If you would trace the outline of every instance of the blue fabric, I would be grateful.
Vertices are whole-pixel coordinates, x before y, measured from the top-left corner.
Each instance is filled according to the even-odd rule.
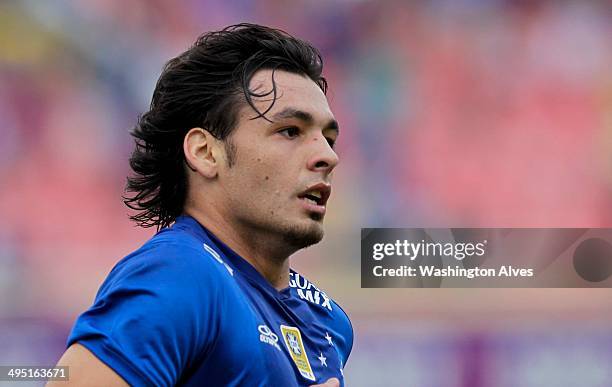
[[[141,248],[123,259],[114,267],[98,292],[93,305],[78,318],[68,339],[67,346],[78,343],[86,347],[130,384],[136,386],[168,386],[173,385],[202,386],[309,386],[337,376],[343,383],[342,370],[352,349],[353,333],[349,319],[342,309],[322,291],[296,272],[290,273],[290,286],[278,292],[247,262],[190,217],[181,215],[172,227],[159,232]]]

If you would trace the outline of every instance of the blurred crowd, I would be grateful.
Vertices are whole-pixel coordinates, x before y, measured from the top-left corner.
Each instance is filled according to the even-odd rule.
[[[0,3],[0,349],[0,362],[55,362],[74,317],[91,302],[99,284],[116,261],[143,242],[154,230],[139,230],[130,223],[121,200],[132,144],[128,131],[146,108],[164,62],[186,49],[203,32],[246,21],[278,27],[313,43],[322,51],[330,89],[328,98],[342,129],[338,147],[340,159],[328,223],[328,236],[321,246],[305,251],[295,264],[333,290],[353,318],[356,328],[356,352],[346,374],[352,385],[377,385],[383,375],[395,375],[379,385],[460,386],[609,385],[612,375],[612,330],[604,328],[612,319],[612,305],[608,292],[517,293],[497,291],[498,298],[479,297],[479,290],[457,294],[394,292],[383,293],[359,289],[359,227],[612,227],[612,4],[608,1],[441,0],[416,2],[359,0],[310,1],[188,0],[179,2],[156,0],[5,0]],[[525,321],[534,316],[558,315],[556,329],[535,324],[500,335],[503,324],[488,336],[486,326],[455,325],[454,316],[484,322],[516,312]],[[578,361],[557,344],[577,321],[583,338],[573,336],[568,345],[580,354]],[[397,331],[384,329],[382,312],[394,315]],[[569,376],[562,373],[578,363]]]

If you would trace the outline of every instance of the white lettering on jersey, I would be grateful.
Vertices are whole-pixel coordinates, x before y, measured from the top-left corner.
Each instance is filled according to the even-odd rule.
[[[320,306],[332,311],[331,300],[325,293],[316,287],[316,286],[300,275],[296,273],[290,273],[289,287],[296,288],[297,293],[300,298],[309,302]]]
[[[258,330],[260,334],[260,341],[271,345],[278,349],[280,351],[282,351],[278,343],[278,336],[273,332],[271,330],[267,325],[263,324],[258,326]]]

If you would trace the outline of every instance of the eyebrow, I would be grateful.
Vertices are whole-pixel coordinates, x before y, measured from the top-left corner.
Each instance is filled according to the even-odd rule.
[[[312,114],[308,112],[298,109],[292,107],[288,107],[277,113],[272,116],[274,122],[275,121],[281,119],[289,119],[293,118],[304,122],[310,125],[314,123],[314,118]],[[331,119],[324,127],[324,129],[330,129],[339,132],[339,124],[335,119]]]

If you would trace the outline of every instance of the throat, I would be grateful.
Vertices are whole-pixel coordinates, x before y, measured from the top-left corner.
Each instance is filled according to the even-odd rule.
[[[288,287],[289,283],[289,258],[285,259],[280,262],[273,259],[262,257],[252,258],[243,255],[243,258],[249,262],[275,289],[279,291]]]

